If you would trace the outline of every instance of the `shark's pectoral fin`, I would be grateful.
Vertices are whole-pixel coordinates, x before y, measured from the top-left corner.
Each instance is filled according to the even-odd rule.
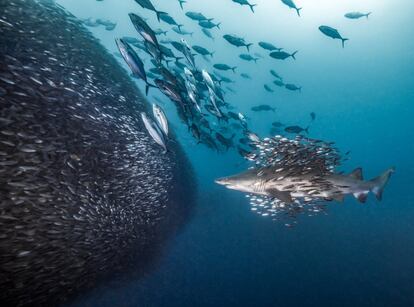
[[[286,191],[281,191],[277,189],[268,189],[267,188],[266,193],[272,197],[276,198],[286,203],[290,203],[293,201],[291,196],[290,192]]]
[[[363,169],[359,167],[355,169],[349,174],[349,177],[360,180],[363,180],[362,170]]]
[[[359,202],[364,203],[366,202],[367,198],[368,192],[358,192],[353,194],[356,199],[358,199]]]

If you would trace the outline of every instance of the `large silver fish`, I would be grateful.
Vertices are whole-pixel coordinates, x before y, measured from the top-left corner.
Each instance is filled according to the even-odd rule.
[[[167,150],[166,143],[163,135],[156,123],[151,119],[143,112],[141,112],[141,117],[146,129],[155,142],[161,146],[164,150],[166,152]]]
[[[153,104],[153,114],[159,126],[166,137],[168,137],[169,130],[168,121],[165,113],[161,107],[155,104]]]

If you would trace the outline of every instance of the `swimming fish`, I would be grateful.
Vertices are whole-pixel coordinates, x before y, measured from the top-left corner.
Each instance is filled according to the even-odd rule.
[[[156,14],[158,21],[160,21],[160,17],[162,14],[166,14],[166,13],[161,11],[157,11],[153,5],[150,0],[135,0],[135,2],[139,4],[142,8],[150,10],[156,13]]]
[[[275,51],[273,52],[269,53],[270,57],[281,60],[285,60],[287,58],[291,57],[295,60],[296,60],[295,55],[296,55],[298,51],[296,51],[291,54],[288,53],[283,51]]]
[[[309,127],[305,128],[300,127],[300,126],[295,125],[293,126],[289,126],[285,128],[285,131],[289,133],[293,133],[298,134],[302,132],[304,132],[309,133],[308,128],[309,130]]]
[[[130,68],[132,72],[133,76],[134,76],[143,80],[146,84],[146,95],[148,95],[149,86],[150,87],[154,87],[154,85],[149,84],[147,78],[143,62],[142,61],[135,52],[129,45],[127,42],[123,41],[123,39],[116,39],[116,43],[121,54],[127,64]]]
[[[195,51],[199,54],[204,55],[204,56],[208,55],[212,57],[213,57],[213,56],[215,52],[211,52],[205,48],[197,45],[193,45],[192,48]]]
[[[168,121],[164,111],[159,105],[153,104],[153,114],[158,124],[158,125],[166,137],[168,137],[169,129],[168,125]]]
[[[366,13],[356,12],[349,12],[351,13],[346,13],[344,16],[349,19],[358,19],[362,17],[366,17],[368,20],[369,15],[373,13],[371,12]]]
[[[292,91],[301,91],[301,88],[303,87],[299,87],[294,84],[293,84],[287,83],[289,84],[285,84],[285,88]]]
[[[262,41],[258,43],[259,46],[266,50],[272,51],[276,50],[279,51],[280,51],[284,48],[278,48],[272,44],[267,42]]]
[[[239,57],[244,60],[247,61],[255,61],[253,62],[257,63],[258,58],[255,58],[253,57],[249,54],[240,54]]]
[[[158,46],[158,41],[154,32],[142,18],[137,15],[133,13],[129,13],[129,16],[134,26],[137,31],[144,39],[144,40],[148,41],[153,44],[153,45]]]
[[[266,84],[264,84],[264,87],[266,91],[273,93],[274,92],[273,89],[269,88],[271,87]]]
[[[293,1],[294,0],[281,0],[283,4],[287,5],[288,7],[296,10],[298,16],[300,17],[300,10],[303,8],[297,8],[297,7]]]
[[[160,17],[161,20],[170,25],[174,25],[178,27],[179,30],[181,30],[182,24],[179,24],[174,20],[175,19],[166,13],[163,14],[161,14]]]
[[[234,66],[232,67],[226,64],[222,64],[218,63],[220,64],[214,64],[213,67],[219,70],[227,71],[228,70],[232,70],[235,74],[235,68],[236,70],[237,66]]]
[[[240,37],[233,35],[232,35],[227,34],[223,36],[224,39],[231,44],[237,47],[246,47],[248,51],[250,50],[249,48],[254,44],[252,43],[246,43],[244,39]]]
[[[261,111],[271,111],[275,112],[275,108],[268,105],[266,105],[262,104],[262,105],[255,106],[251,108],[251,110],[256,112]]]
[[[155,142],[161,146],[164,150],[167,153],[167,149],[164,137],[162,133],[156,123],[151,119],[143,112],[141,112],[141,117],[146,129]]]
[[[244,5],[245,5],[249,6],[252,12],[254,13],[254,9],[253,8],[258,5],[256,4],[251,4],[246,0],[231,0],[234,2],[239,4],[243,6]]]
[[[202,28],[211,29],[215,27],[217,27],[219,30],[220,28],[221,23],[220,22],[216,24],[214,23],[210,20],[200,20],[198,23]]]
[[[347,38],[343,38],[339,33],[337,29],[327,26],[322,25],[322,26],[319,27],[319,30],[325,35],[334,39],[340,39],[342,42],[342,46],[344,49],[344,45],[345,41],[350,40]]]

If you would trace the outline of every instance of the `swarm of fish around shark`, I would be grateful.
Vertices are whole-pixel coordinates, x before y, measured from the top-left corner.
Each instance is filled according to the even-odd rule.
[[[255,148],[249,155],[244,158],[255,163],[251,168],[259,168],[276,167],[276,172],[285,173],[299,174],[303,175],[316,173],[321,178],[325,175],[333,173],[334,169],[340,166],[343,160],[338,149],[334,147],[332,142],[327,142],[320,140],[313,139],[298,135],[293,139],[286,138],[279,135],[269,138],[260,139],[254,135],[250,137]],[[293,198],[291,203],[284,202],[277,198],[267,196],[252,194],[246,195],[250,202],[252,211],[262,216],[277,219],[284,217],[294,218],[299,214],[306,214],[310,216],[322,213],[325,213],[325,200],[321,198]],[[287,223],[286,226],[291,226],[293,223]]]

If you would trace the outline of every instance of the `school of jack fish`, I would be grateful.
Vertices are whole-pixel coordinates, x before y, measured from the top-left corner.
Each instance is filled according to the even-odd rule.
[[[220,179],[215,182],[230,188],[248,193],[254,210],[265,216],[270,215],[274,216],[281,211],[292,213],[307,210],[319,213],[322,201],[341,200],[348,194],[354,195],[360,202],[365,202],[368,193],[373,192],[379,201],[385,185],[394,169],[390,168],[377,178],[370,181],[362,181],[362,174],[359,169],[347,176],[335,173],[335,169],[340,166],[340,154],[330,143],[304,138],[304,134],[308,135],[310,126],[317,118],[314,112],[310,112],[310,123],[305,127],[297,125],[286,125],[280,122],[273,122],[270,133],[276,137],[262,140],[250,130],[245,115],[231,111],[235,108],[227,103],[225,97],[226,92],[235,92],[229,87],[223,88],[223,83],[235,83],[232,79],[223,75],[218,71],[237,73],[237,66],[217,62],[213,64],[214,72],[198,67],[194,51],[210,62],[216,52],[208,48],[196,45],[192,46],[183,37],[179,42],[167,38],[159,42],[156,34],[143,18],[133,13],[129,13],[131,21],[141,37],[141,41],[137,40],[130,40],[131,44],[149,54],[154,67],[149,70],[153,77],[155,86],[175,104],[179,115],[196,141],[218,151],[236,148],[239,154],[254,163],[253,169],[241,174]],[[228,44],[238,48],[245,48],[246,53],[239,54],[239,58],[245,61],[257,63],[262,56],[258,53],[250,54],[255,44],[235,34],[223,34],[222,39]],[[221,24],[199,12],[189,11],[184,15],[197,22],[207,36],[214,39],[211,30],[221,31]],[[278,60],[296,59],[299,50],[289,52],[269,42],[261,41],[256,45],[269,53],[269,57]],[[178,23],[168,13],[158,10],[147,0],[134,0],[142,7],[155,12],[159,20],[178,27],[184,35],[183,25]],[[274,69],[269,69],[275,86],[294,92],[301,92],[302,87],[285,81]],[[349,39],[343,37],[337,29],[327,25],[320,25],[318,30],[327,37],[340,40],[343,48]],[[119,48],[128,67],[141,66],[141,79],[148,85],[147,77],[137,54],[127,57]],[[160,127],[147,125],[148,131],[155,141],[166,150],[167,146],[163,138]],[[250,108],[254,112],[276,112],[276,107],[266,104],[260,104]],[[281,0],[281,3],[294,10],[300,18],[301,9],[292,0]],[[371,13],[350,12],[343,16],[349,19],[367,18]],[[232,0],[236,4],[249,7],[253,14],[257,5],[246,1]],[[274,93],[272,86],[264,83],[263,89],[270,93]],[[297,135],[294,139],[285,138],[281,133]],[[251,79],[251,75],[240,73],[241,78]],[[180,8],[184,8],[184,2],[180,0]],[[167,36],[167,31],[157,31]]]

